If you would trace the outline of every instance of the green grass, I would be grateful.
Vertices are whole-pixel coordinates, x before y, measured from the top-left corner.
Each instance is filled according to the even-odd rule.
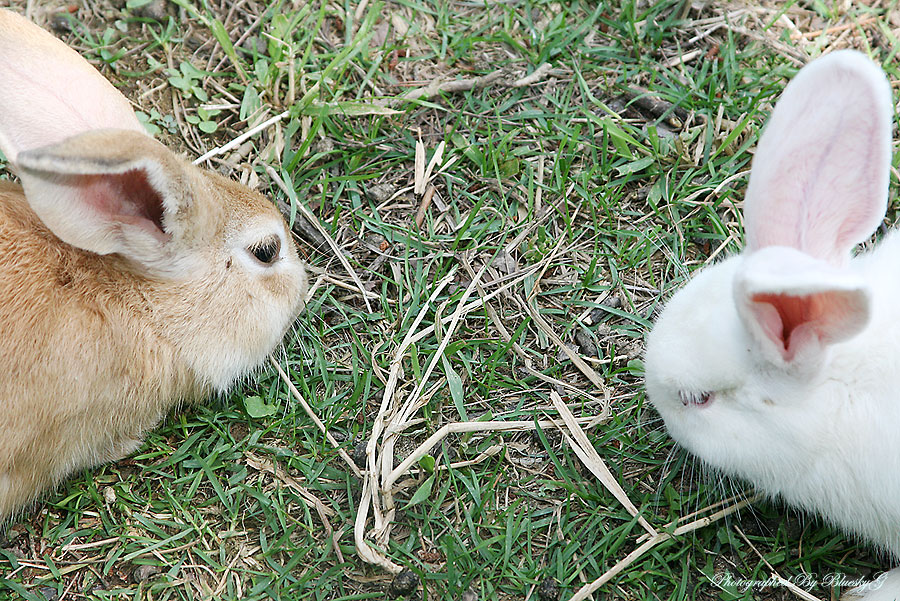
[[[212,166],[258,183],[295,218],[298,202],[314,213],[361,279],[371,306],[331,250],[305,237],[298,242],[316,286],[308,308],[275,356],[339,444],[351,455],[361,450],[373,431],[395,355],[409,330],[434,329],[403,352],[394,408],[422,385],[413,423],[395,440],[395,466],[439,427],[458,421],[560,420],[549,395],[558,391],[576,416],[607,416],[586,434],[640,514],[657,529],[744,489],[706,473],[672,444],[641,390],[643,339],[661,303],[712,255],[737,251],[741,245],[740,204],[753,149],[770,106],[797,66],[789,51],[815,56],[841,33],[800,44],[778,19],[782,10],[805,32],[812,16],[821,27],[864,21],[838,42],[867,49],[897,77],[890,61],[897,47],[885,9],[776,6],[739,14],[711,2],[700,12],[680,2],[428,2],[421,0],[370,2],[358,15],[356,2],[207,3],[177,0],[162,23],[141,15],[138,1],[121,11],[100,2],[95,14],[82,7],[67,38],[140,104],[161,140],[193,156],[226,142],[266,118],[290,109],[290,116],[256,136],[245,151],[213,160]],[[174,413],[132,458],[76,476],[9,527],[0,548],[0,599],[383,599],[393,575],[358,558],[352,537],[363,486],[272,370],[267,368],[228,397]],[[638,548],[644,530],[584,466],[556,428],[450,434],[395,485],[396,510],[385,556],[419,575],[422,598],[457,600],[469,589],[481,599],[532,598],[552,578],[564,600]],[[767,580],[771,569],[797,583],[803,574],[867,575],[881,564],[863,547],[791,509],[765,503],[652,548],[600,589],[594,599],[753,599],[754,593],[711,583],[726,572],[742,579]],[[421,201],[413,192],[416,141],[421,140],[428,160],[442,141],[452,165],[432,180],[436,194],[419,228],[414,220]],[[403,94],[436,81],[478,78],[500,69],[500,79],[486,87],[405,101]],[[604,382],[599,390],[563,353],[532,313],[581,355]],[[450,322],[463,299],[485,298],[510,281],[515,284]],[[532,86],[510,86],[546,61],[553,70]],[[271,181],[267,166],[291,185],[290,197]],[[661,112],[639,107],[643,97],[661,100]],[[827,599],[833,592],[819,582],[810,592]],[[792,598],[782,587],[757,598]],[[236,43],[253,23],[252,44]],[[440,466],[475,459],[475,464],[447,470]],[[298,489],[320,500],[322,515]],[[697,51],[682,67],[671,59]],[[727,11],[731,27],[714,27]]]

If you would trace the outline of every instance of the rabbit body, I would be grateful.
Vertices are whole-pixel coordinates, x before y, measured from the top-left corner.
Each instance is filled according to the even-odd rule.
[[[26,203],[20,187],[7,183],[0,187],[0,285],[0,327],[4,340],[0,367],[6,375],[0,382],[0,517],[32,500],[35,494],[73,471],[125,456],[139,446],[143,433],[157,422],[178,398],[194,398],[205,392],[194,388],[189,366],[174,353],[145,295],[141,280],[124,269],[120,257],[81,252],[61,242],[37,218]]]
[[[0,182],[0,388],[0,524],[73,471],[120,458],[137,449],[145,433],[176,405],[225,390],[266,358],[302,309],[307,286],[305,273],[283,218],[272,203],[254,191],[214,173],[194,167],[145,134],[124,98],[84,61],[56,39],[14,14],[0,9],[0,48],[25,54],[0,58],[0,72],[32,62],[73,62],[83,85],[107,100],[98,114],[94,97],[79,100],[76,92],[41,105],[53,113],[50,128],[6,118],[12,113],[27,114],[28,97],[0,98],[0,145],[24,185]],[[31,73],[16,94],[53,98],[53,82]]]
[[[747,246],[744,253],[703,269],[667,303],[648,338],[645,360],[647,393],[675,441],[712,467],[746,480],[762,492],[814,513],[900,559],[900,372],[900,233],[891,233],[872,250],[851,258],[851,249],[869,237],[884,217],[891,152],[892,99],[882,72],[863,55],[843,50],[812,62],[793,79],[774,110],[754,158],[744,209]],[[900,571],[895,570],[845,598],[900,599]]]

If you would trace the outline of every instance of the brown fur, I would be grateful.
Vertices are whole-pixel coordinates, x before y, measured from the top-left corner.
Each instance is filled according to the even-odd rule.
[[[204,208],[187,211],[194,220],[181,242],[203,257],[202,268],[179,279],[164,279],[141,274],[132,262],[117,255],[100,255],[66,244],[49,231],[30,208],[19,186],[0,182],[0,373],[0,520],[34,499],[37,494],[76,470],[123,457],[138,447],[145,433],[179,402],[197,400],[223,385],[217,375],[211,377],[204,368],[219,361],[223,346],[246,351],[247,362],[230,380],[263,359],[300,308],[306,280],[291,248],[296,267],[289,273],[247,277],[222,245],[226,232],[263,215],[281,219],[270,202],[243,187],[217,175],[190,168],[197,179],[193,195],[209,201]],[[272,328],[265,319],[269,302],[286,315]]]
[[[138,278],[122,267],[120,257],[95,255],[64,244],[48,231],[29,208],[19,187],[7,183],[0,188],[0,292],[0,330],[4,339],[0,352],[0,367],[5,375],[0,382],[0,517],[34,498],[35,494],[74,470],[117,458],[135,449],[145,431],[157,423],[174,402],[195,398],[206,392],[161,334],[166,330],[158,324]],[[149,352],[122,352],[141,348]]]

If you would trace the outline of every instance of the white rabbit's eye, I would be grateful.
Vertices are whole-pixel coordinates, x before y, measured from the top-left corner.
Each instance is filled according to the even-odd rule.
[[[679,391],[679,398],[684,406],[702,406],[708,404],[714,396],[711,392],[703,392]]]
[[[268,266],[273,264],[280,258],[281,242],[279,236],[268,236],[257,243],[248,247],[247,251],[258,261],[262,264]]]

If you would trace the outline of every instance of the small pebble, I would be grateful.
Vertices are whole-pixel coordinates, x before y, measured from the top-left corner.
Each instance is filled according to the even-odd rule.
[[[55,588],[49,587],[38,587],[38,593],[47,601],[57,601],[59,598],[59,592]]]
[[[159,573],[160,571],[159,566],[147,565],[138,565],[133,571],[131,576],[134,583],[137,584],[147,581]]]
[[[51,18],[49,25],[54,32],[67,33],[72,31],[72,26],[71,15],[66,12],[54,14]]]
[[[369,440],[364,440],[358,443],[357,443],[353,450],[352,458],[357,467],[364,469],[367,464],[367,457],[366,448]]]
[[[417,589],[419,584],[419,579],[416,573],[409,569],[405,569],[398,573],[389,586],[387,592],[389,598],[407,597],[414,593]]]
[[[367,188],[365,192],[370,199],[377,203],[382,203],[388,200],[396,192],[396,188],[393,185],[386,183],[375,184]]]
[[[266,54],[268,49],[266,40],[259,36],[250,36],[242,43],[242,47],[251,53],[255,51],[257,54],[264,55]]]
[[[331,138],[325,138],[317,141],[312,145],[313,152],[317,154],[321,153],[325,154],[329,153],[333,151],[335,147],[334,142]]]
[[[168,0],[154,0],[146,4],[145,4],[135,9],[135,16],[151,19],[160,22],[166,21],[169,15],[169,9]]]
[[[546,577],[540,584],[537,590],[537,596],[540,601],[558,601],[560,596],[559,586],[555,579],[551,577]]]
[[[230,426],[230,433],[232,437],[235,441],[239,442],[246,438],[249,433],[249,428],[245,424],[236,422]]]
[[[596,345],[589,334],[580,328],[575,330],[575,340],[580,349],[582,355],[590,357],[598,357],[598,350]]]

